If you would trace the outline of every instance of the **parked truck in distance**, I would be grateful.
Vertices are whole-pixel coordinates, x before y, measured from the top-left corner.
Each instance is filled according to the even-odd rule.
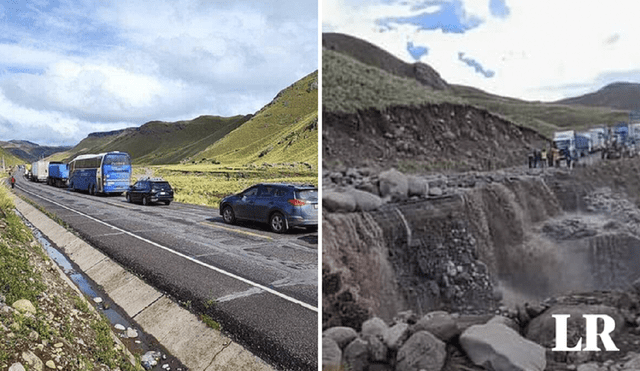
[[[47,184],[58,187],[66,187],[68,182],[69,176],[69,165],[61,162],[49,162]]]
[[[43,182],[47,181],[49,168],[49,162],[44,160],[40,160],[32,163],[31,166],[30,180],[36,182]]]

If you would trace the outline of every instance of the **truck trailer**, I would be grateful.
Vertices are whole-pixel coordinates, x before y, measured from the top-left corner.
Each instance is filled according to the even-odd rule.
[[[49,162],[44,160],[40,160],[31,164],[31,171],[30,180],[36,182],[43,182],[47,181],[48,175],[48,171]]]
[[[66,187],[68,182],[69,176],[69,165],[61,162],[49,162],[49,169],[48,173],[47,184],[58,187]]]

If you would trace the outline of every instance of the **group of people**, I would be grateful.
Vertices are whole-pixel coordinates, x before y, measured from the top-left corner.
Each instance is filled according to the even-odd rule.
[[[561,159],[565,160],[568,168],[570,168],[572,163],[572,159],[570,151],[566,149],[559,149],[554,146],[548,152],[546,148],[540,149],[542,150],[534,149],[532,154],[529,157],[529,168],[540,168],[551,167],[555,166],[558,167]]]

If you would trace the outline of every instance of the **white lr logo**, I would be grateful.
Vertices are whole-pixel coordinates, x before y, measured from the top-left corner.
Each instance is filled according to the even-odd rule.
[[[577,343],[573,348],[569,348],[567,344],[567,321],[570,315],[560,314],[551,315],[556,319],[556,345],[551,351],[600,351],[597,344],[598,336],[601,339],[606,351],[619,351],[610,337],[610,333],[615,330],[615,320],[608,315],[594,314],[583,314],[586,321],[586,343],[584,349],[582,347],[582,338],[579,339]],[[604,327],[602,332],[598,334],[597,324],[600,317],[604,322]]]

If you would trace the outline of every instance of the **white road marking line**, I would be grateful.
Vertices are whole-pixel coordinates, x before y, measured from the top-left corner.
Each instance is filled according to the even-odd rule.
[[[288,301],[313,311],[318,312],[318,308],[303,302],[299,300],[288,296],[270,288],[221,269],[198,260],[147,239],[136,235],[132,233],[104,222],[91,216],[41,196],[29,191],[24,190],[22,191],[37,197],[68,210],[88,218],[113,229],[150,244],[195,263],[242,282],[282,298]]]

